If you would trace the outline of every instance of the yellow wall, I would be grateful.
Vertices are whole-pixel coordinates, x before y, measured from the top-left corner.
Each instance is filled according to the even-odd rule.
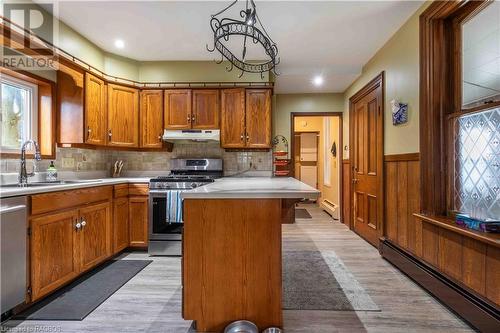
[[[280,134],[286,137],[290,141],[290,114],[293,112],[344,112],[344,94],[328,93],[323,94],[277,94],[274,102],[273,127],[273,134],[276,135]]]
[[[419,16],[431,2],[427,2],[416,11],[409,19],[371,59],[363,68],[361,76],[345,91],[345,101],[343,141],[345,146],[349,141],[349,119],[348,115],[349,99],[353,95],[381,72],[385,70],[385,98],[384,105],[385,109],[384,126],[384,155],[419,152]],[[408,124],[392,126],[392,112],[390,103],[392,99],[397,99],[401,102],[409,104],[409,115]],[[344,154],[344,158],[348,158],[349,154]]]
[[[306,132],[319,132],[318,149],[318,159],[317,163],[318,169],[318,188],[321,192],[320,201],[327,199],[335,204],[339,205],[340,201],[339,197],[340,185],[339,179],[340,179],[339,153],[340,125],[340,121],[339,117],[302,116],[294,117],[294,127],[295,133]],[[324,185],[324,176],[325,156],[330,159],[331,167],[330,186]],[[325,117],[330,119],[330,138],[331,142],[325,143],[324,122]],[[334,140],[337,144],[337,156],[335,159],[330,152],[329,154],[329,149]],[[326,146],[328,146],[328,152],[325,154]],[[296,163],[296,171],[298,167]]]

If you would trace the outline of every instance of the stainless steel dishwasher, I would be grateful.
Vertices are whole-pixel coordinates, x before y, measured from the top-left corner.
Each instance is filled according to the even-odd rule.
[[[1,294],[0,313],[4,313],[25,301],[26,288],[27,250],[27,197],[23,196],[21,197],[6,198],[0,200],[0,236],[1,245],[0,259],[1,265],[0,273],[1,281],[0,290]]]

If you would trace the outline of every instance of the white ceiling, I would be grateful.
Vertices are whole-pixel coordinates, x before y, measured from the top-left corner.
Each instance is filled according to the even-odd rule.
[[[268,33],[278,45],[281,62],[277,70],[282,74],[277,79],[276,92],[283,93],[342,92],[360,75],[362,67],[423,2],[419,1],[278,1],[256,0],[258,13]],[[212,36],[209,23],[210,15],[225,7],[230,1],[59,1],[58,12],[61,20],[106,51],[140,61],[167,60],[209,60],[220,59],[217,55],[206,50],[206,44],[211,42]],[[316,75],[324,75],[324,85],[320,88],[313,86],[311,80]],[[116,49],[113,42],[117,38],[123,39],[127,45],[121,50]],[[239,6],[244,6],[244,1],[240,0]]]

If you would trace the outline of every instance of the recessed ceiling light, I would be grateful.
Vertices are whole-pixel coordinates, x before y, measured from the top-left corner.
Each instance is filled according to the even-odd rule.
[[[321,86],[324,82],[324,80],[322,76],[315,76],[313,80],[313,84],[316,86]]]
[[[123,49],[125,45],[125,43],[123,40],[119,39],[116,39],[114,43],[115,47],[120,48],[118,49]]]

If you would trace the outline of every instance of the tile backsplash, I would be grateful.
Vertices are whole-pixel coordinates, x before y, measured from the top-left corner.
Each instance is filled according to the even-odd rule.
[[[73,148],[57,148],[55,163],[56,168],[60,171],[85,172],[90,171],[105,171],[109,174],[113,163],[117,160],[124,160],[123,172],[125,176],[129,172],[152,172],[156,171],[165,173],[170,170],[170,159],[175,158],[222,158],[224,162],[224,170],[226,175],[236,174],[247,171],[272,171],[272,153],[267,151],[226,151],[220,148],[218,141],[213,143],[176,143],[172,152],[144,152],[100,150]],[[0,159],[0,173],[17,173],[19,169],[19,159]],[[50,160],[43,160],[38,163],[38,171],[45,171],[50,164]],[[27,168],[31,168],[30,163]]]

